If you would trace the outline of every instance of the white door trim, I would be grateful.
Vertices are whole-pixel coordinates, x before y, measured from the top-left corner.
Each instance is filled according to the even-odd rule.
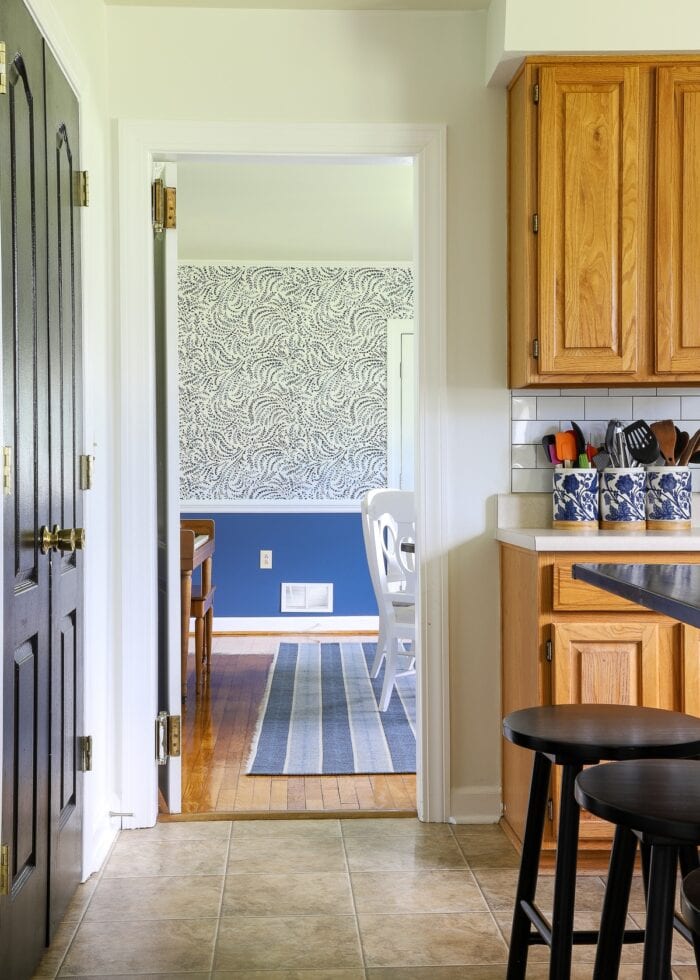
[[[118,347],[121,527],[130,530],[121,563],[121,662],[118,670],[122,708],[117,723],[121,810],[134,813],[122,821],[125,827],[151,826],[157,818],[156,764],[151,752],[157,695],[156,616],[156,527],[152,241],[150,218],[150,174],[153,160],[193,159],[204,155],[269,157],[367,159],[412,158],[414,166],[415,212],[416,321],[419,345],[418,424],[416,461],[418,524],[421,547],[421,602],[418,616],[422,648],[418,674],[418,711],[422,720],[419,743],[418,813],[423,820],[444,821],[449,815],[450,768],[447,567],[444,501],[446,394],[446,134],[445,126],[385,124],[250,124],[174,121],[118,121],[119,312]]]

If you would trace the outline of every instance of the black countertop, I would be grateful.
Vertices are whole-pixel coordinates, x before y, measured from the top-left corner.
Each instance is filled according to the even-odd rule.
[[[613,563],[597,564],[579,563],[572,566],[573,577],[636,603],[648,609],[666,615],[691,626],[700,628],[700,565],[682,564],[619,564]]]

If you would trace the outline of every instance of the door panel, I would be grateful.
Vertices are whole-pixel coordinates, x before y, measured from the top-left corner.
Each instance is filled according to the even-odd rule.
[[[659,66],[657,91],[656,278],[656,368],[658,372],[699,373],[700,369],[700,285],[697,274],[700,252],[697,229],[700,221],[700,66]]]
[[[3,445],[13,448],[13,492],[3,496],[3,678],[2,705],[3,731],[2,842],[10,848],[10,895],[0,899],[0,960],[5,976],[30,976],[45,944],[48,879],[48,850],[49,560],[37,549],[38,529],[49,521],[49,470],[46,282],[45,155],[42,40],[22,2],[11,0],[0,5],[0,38],[6,42],[8,56],[7,95],[0,97],[0,251],[2,258],[2,301]]]
[[[634,66],[598,65],[543,67],[540,71],[538,200],[539,230],[539,274],[540,370],[542,374],[632,374],[637,368],[637,308],[639,196],[639,69]]]
[[[65,528],[82,528],[82,500],[79,488],[79,456],[82,444],[81,327],[80,256],[80,220],[74,197],[74,172],[78,170],[78,106],[74,95],[50,52],[45,46],[45,85],[47,164],[48,244],[48,309],[50,329],[50,374],[51,522]],[[50,933],[56,928],[81,877],[82,777],[78,772],[77,738],[82,732],[82,552],[54,553],[51,559],[51,704],[50,835]]]

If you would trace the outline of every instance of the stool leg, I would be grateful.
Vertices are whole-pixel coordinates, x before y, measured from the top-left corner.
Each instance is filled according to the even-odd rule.
[[[682,878],[684,878],[689,874],[700,866],[697,847],[693,846],[688,847],[684,846],[679,849],[679,856]],[[699,977],[700,975],[700,937],[693,930],[692,932],[694,953]]]
[[[522,909],[521,901],[533,902],[535,897],[545,816],[546,812],[551,764],[550,760],[540,753],[535,753],[520,867],[511,934],[507,974],[507,980],[524,980],[526,971],[529,947],[530,921]]]
[[[678,859],[678,847],[652,845],[644,954],[642,980],[655,980],[669,975],[671,954],[676,874]]]
[[[552,939],[550,963],[550,980],[568,980],[571,968],[576,881],[576,873],[580,811],[574,796],[575,779],[582,769],[581,764],[566,764],[563,769],[559,827],[557,838],[555,883],[552,924]]]
[[[637,840],[632,832],[621,826],[616,826],[610,861],[594,969],[593,980],[617,980],[623,944],[626,917],[633,872]]]

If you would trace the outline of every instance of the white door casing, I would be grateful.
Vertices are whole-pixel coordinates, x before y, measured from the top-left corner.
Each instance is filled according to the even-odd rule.
[[[414,167],[415,215],[416,320],[419,348],[416,462],[417,534],[421,544],[421,602],[416,614],[420,641],[417,690],[419,719],[417,807],[421,820],[442,821],[449,817],[449,677],[447,571],[443,501],[446,406],[446,134],[445,126],[389,124],[247,124],[175,121],[118,121],[119,312],[118,343],[121,526],[139,530],[129,539],[128,554],[121,563],[121,704],[117,783],[121,790],[120,809],[134,814],[122,819],[125,827],[152,826],[157,818],[156,765],[151,749],[157,700],[157,628],[155,394],[150,178],[153,160],[193,160],[206,156],[309,159],[323,156],[348,163],[400,157],[412,159]]]
[[[387,488],[414,490],[415,414],[416,369],[414,354],[414,319],[389,319],[387,326]]]

